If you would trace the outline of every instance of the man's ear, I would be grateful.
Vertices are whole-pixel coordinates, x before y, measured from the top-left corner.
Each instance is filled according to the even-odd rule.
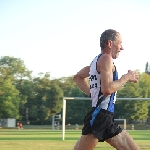
[[[112,41],[110,40],[108,40],[107,44],[110,49],[112,46]]]

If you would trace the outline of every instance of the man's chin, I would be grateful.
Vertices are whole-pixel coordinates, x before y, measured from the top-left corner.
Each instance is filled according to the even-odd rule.
[[[113,59],[117,59],[118,57],[119,56],[115,56],[114,58],[113,56]]]
[[[114,59],[117,59],[119,56],[119,54],[117,54]]]

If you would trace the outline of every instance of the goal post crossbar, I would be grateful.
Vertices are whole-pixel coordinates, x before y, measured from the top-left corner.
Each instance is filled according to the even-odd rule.
[[[63,112],[62,117],[62,140],[65,140],[65,124],[66,110],[66,100],[91,100],[91,98],[79,97],[63,97],[63,109],[62,114]],[[115,98],[118,100],[150,100],[150,98]],[[121,119],[124,120],[124,125],[126,129],[126,124],[125,126],[126,122],[126,119]],[[117,120],[116,118],[115,120]]]
[[[91,100],[91,98],[81,97],[64,97],[63,100]],[[118,100],[150,100],[150,98],[115,98]]]

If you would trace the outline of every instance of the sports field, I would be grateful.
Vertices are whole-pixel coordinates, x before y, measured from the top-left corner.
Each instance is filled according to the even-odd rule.
[[[36,130],[30,129],[16,130],[18,129],[0,129],[0,150],[72,150],[75,143],[80,136],[81,131],[79,130],[67,130],[65,135],[66,137],[64,141],[62,141],[62,131],[55,130],[55,131],[50,130],[46,129],[45,130],[37,129]],[[129,130],[128,132],[130,133],[136,142],[140,146],[141,150],[150,150],[150,130]],[[95,149],[96,150],[111,150],[115,149],[113,148],[106,143],[104,142],[102,143],[98,143],[98,144]]]

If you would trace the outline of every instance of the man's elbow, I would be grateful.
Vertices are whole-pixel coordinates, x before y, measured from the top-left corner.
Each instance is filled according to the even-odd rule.
[[[73,77],[73,81],[76,82],[76,78],[77,78],[75,74]]]
[[[76,84],[77,80],[79,80],[79,77],[76,75],[73,76],[73,80]]]
[[[107,96],[112,94],[111,90],[109,89],[102,89],[102,91],[100,91],[104,94],[103,95]]]
[[[80,76],[76,75],[73,76],[73,81],[76,83],[81,81],[82,80],[84,79]]]

